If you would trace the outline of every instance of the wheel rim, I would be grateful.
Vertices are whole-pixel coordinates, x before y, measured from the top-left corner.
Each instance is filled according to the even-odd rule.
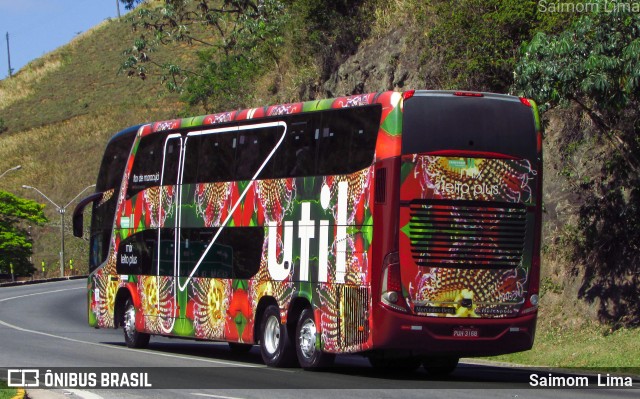
[[[299,335],[299,345],[300,351],[304,357],[308,359],[312,357],[315,353],[316,349],[316,329],[315,322],[311,319],[307,319],[301,327]]]
[[[280,336],[280,324],[278,320],[275,316],[268,317],[265,327],[264,335],[263,337],[266,350],[271,354],[275,354],[279,346]]]
[[[125,312],[124,328],[127,335],[127,336],[131,337],[134,335],[135,331],[135,309],[133,306],[129,306]]]

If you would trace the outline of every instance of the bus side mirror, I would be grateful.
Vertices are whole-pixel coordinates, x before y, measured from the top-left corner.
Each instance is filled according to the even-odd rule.
[[[73,233],[75,237],[81,238],[83,235],[83,214],[84,210],[87,205],[96,201],[97,200],[101,200],[103,196],[103,192],[98,192],[90,195],[85,198],[78,203],[74,210],[73,215]]]

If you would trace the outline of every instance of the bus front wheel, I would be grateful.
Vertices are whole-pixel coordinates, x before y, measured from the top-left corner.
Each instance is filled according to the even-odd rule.
[[[264,362],[267,366],[276,367],[286,367],[293,366],[295,361],[295,353],[285,325],[280,322],[280,312],[277,306],[271,304],[265,310],[261,320],[261,335],[260,344],[261,354]]]
[[[335,356],[331,354],[322,351],[318,344],[318,334],[313,311],[307,307],[301,314],[297,324],[295,342],[298,361],[301,367],[305,369],[317,369],[330,366],[333,361]]]
[[[130,348],[143,348],[147,346],[150,340],[150,334],[143,333],[136,331],[135,320],[136,310],[134,305],[130,298],[125,302],[124,311],[124,316],[123,325],[125,344]]]

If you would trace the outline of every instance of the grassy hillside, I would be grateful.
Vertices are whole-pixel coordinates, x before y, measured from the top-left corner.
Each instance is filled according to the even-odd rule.
[[[0,188],[47,204],[46,213],[51,222],[46,227],[32,229],[34,240],[34,264],[39,268],[41,260],[45,260],[51,275],[57,275],[60,244],[60,217],[54,207],[32,190],[25,190],[20,187],[26,184],[37,188],[59,205],[64,206],[84,188],[94,183],[106,141],[116,132],[128,126],[154,120],[170,118],[183,108],[176,94],[169,94],[152,75],[149,80],[129,79],[118,73],[122,50],[134,39],[129,24],[123,21],[109,20],[76,38],[70,43],[28,64],[12,78],[0,81],[0,116],[8,130],[0,135],[0,167],[2,171],[16,165],[23,165],[21,170],[9,173],[0,180]],[[67,226],[65,258],[73,258],[76,267],[86,270],[87,248],[86,243],[73,238]],[[160,59],[170,56],[188,57],[187,48],[160,49],[156,55]],[[72,204],[68,210],[66,222],[69,227]]]

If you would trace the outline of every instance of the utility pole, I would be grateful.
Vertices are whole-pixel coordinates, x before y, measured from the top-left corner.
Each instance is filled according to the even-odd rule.
[[[13,69],[11,68],[10,53],[9,38],[9,34],[7,31],[6,36],[7,49],[8,63],[8,67],[9,77],[12,77],[12,73]]]
[[[117,10],[117,16],[119,20],[121,16],[120,12],[119,1],[121,0],[116,0]]]

